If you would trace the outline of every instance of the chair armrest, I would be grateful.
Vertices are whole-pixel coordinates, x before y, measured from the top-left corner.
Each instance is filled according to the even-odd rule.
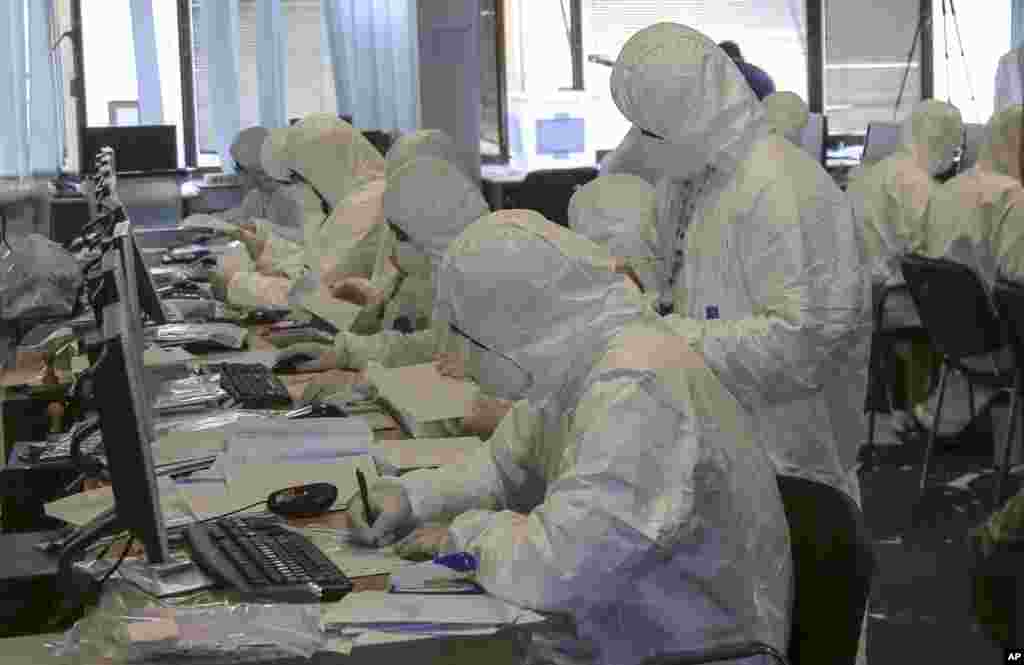
[[[762,642],[752,641],[731,645],[727,645],[701,650],[689,651],[660,655],[643,661],[642,665],[699,665],[703,664],[730,661],[761,655],[771,656],[779,665],[789,665],[787,658],[771,646]]]

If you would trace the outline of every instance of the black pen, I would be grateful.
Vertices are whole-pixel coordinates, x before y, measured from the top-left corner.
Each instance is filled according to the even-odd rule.
[[[376,518],[373,514],[371,509],[367,486],[365,477],[361,470],[357,469],[355,471],[364,508],[366,521],[369,526],[373,526]]]

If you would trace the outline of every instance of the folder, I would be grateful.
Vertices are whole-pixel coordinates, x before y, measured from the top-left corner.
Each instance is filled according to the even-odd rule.
[[[377,363],[370,363],[367,370],[370,380],[377,388],[381,397],[388,401],[401,417],[407,421],[409,429],[415,432],[419,424],[468,416],[479,391],[478,386],[471,382],[447,377],[440,374],[435,363],[428,363],[397,368],[387,369]]]

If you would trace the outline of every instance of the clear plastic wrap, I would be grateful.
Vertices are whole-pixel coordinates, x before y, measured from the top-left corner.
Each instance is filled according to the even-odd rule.
[[[159,387],[153,403],[153,407],[159,414],[171,414],[186,411],[204,410],[218,405],[229,394],[221,387],[219,374],[206,374],[204,375],[195,375],[180,379],[163,382]]]
[[[70,316],[76,303],[83,278],[78,260],[59,245],[38,234],[19,236],[11,234],[6,238],[11,248],[8,254],[5,247],[0,247],[0,254],[6,254],[0,274],[0,318],[8,321],[62,317]]]
[[[228,317],[228,309],[225,304],[211,299],[177,299],[171,298],[162,300],[169,321],[176,322],[203,322],[218,319],[224,319]]]
[[[233,323],[175,323],[147,328],[146,332],[147,340],[154,342],[162,346],[174,346],[188,344],[214,344],[233,349],[242,349],[247,337],[247,330]]]
[[[326,643],[320,624],[320,605],[235,603],[229,600],[214,601],[215,595],[206,592],[178,598],[158,600],[123,582],[114,581],[102,597],[99,606],[66,632],[63,639],[48,645],[53,656],[74,657],[78,662],[147,663],[167,662],[212,665],[259,662],[278,659],[300,657],[309,658]]]
[[[154,427],[155,432],[158,437],[173,432],[198,432],[226,428],[248,419],[261,420],[271,418],[274,412],[237,409],[220,411],[212,414],[192,414],[188,415],[172,414],[166,414],[157,418]]]

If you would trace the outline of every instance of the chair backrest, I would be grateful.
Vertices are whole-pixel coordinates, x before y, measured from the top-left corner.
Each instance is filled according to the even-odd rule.
[[[967,266],[945,258],[931,258],[913,254],[902,257],[901,263],[903,275],[922,321],[935,348],[949,359],[955,361],[981,354],[994,352],[1004,347],[1007,342],[1004,325],[997,314],[983,282],[974,270]]]
[[[899,123],[879,122],[873,122],[868,125],[864,148],[860,162],[865,165],[877,162],[894,153],[900,145],[902,128]]]
[[[993,298],[998,314],[1007,324],[1007,332],[1011,341],[1017,349],[1024,349],[1024,283],[1009,280],[1001,277],[996,283],[993,289]]]
[[[798,478],[779,475],[777,479],[791,535],[795,591],[788,659],[794,665],[824,663],[835,665],[854,665],[863,618],[877,564],[860,510],[850,497],[825,484]]]
[[[528,174],[521,185],[512,193],[513,205],[509,207],[532,209],[544,214],[549,220],[564,226],[568,226],[568,207],[569,201],[575,191],[598,176],[598,170],[593,167],[581,167],[581,168],[535,171]]]

